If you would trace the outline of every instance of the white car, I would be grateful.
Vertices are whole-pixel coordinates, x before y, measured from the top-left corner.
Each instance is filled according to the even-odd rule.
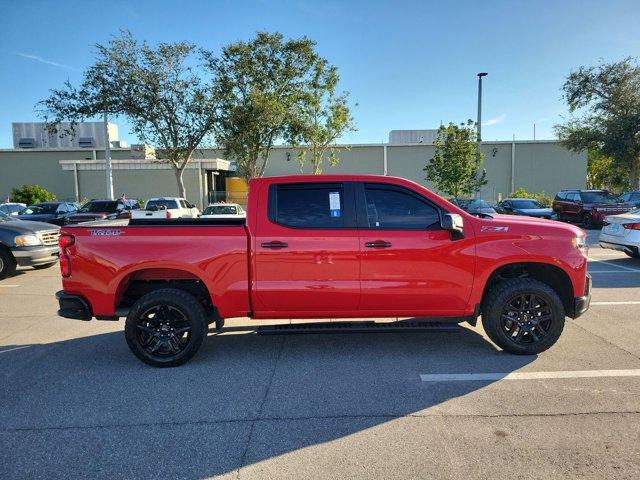
[[[207,206],[200,218],[222,219],[231,218],[246,218],[246,211],[239,204],[231,203],[215,203]]]
[[[175,218],[197,218],[200,213],[196,207],[183,198],[177,197],[160,197],[148,199],[143,209],[131,211],[132,219]]]
[[[622,251],[631,257],[640,259],[640,209],[636,209],[624,214],[614,215],[605,217],[604,221],[604,225],[599,238],[600,247]]]

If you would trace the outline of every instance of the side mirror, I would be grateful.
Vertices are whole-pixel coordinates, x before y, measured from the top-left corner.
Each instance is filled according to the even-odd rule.
[[[444,230],[448,230],[450,233],[451,239],[454,240],[460,239],[464,237],[463,229],[464,223],[462,216],[458,214],[444,214],[441,221],[441,226]]]

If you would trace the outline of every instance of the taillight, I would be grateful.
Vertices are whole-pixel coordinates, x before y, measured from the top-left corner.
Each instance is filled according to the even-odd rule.
[[[622,225],[624,229],[631,230],[640,230],[640,223],[628,223]]]
[[[60,259],[60,267],[62,276],[66,278],[71,275],[71,263],[68,251],[67,249],[75,243],[75,237],[72,235],[60,235],[58,243],[59,243]]]
[[[168,209],[166,212],[166,218],[168,219],[172,218],[172,215],[170,211]]]

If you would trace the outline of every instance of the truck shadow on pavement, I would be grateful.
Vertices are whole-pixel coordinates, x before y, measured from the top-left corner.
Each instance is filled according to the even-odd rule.
[[[248,334],[209,335],[198,355],[188,364],[174,369],[155,369],[139,362],[128,350],[121,331],[40,345],[9,345],[0,352],[0,373],[4,384],[0,396],[0,474],[1,478],[134,478],[176,478],[197,479],[226,474],[234,475],[240,467],[261,467],[259,463],[292,452],[344,438],[407,416],[429,416],[429,408],[448,409],[447,401],[484,389],[491,381],[423,383],[419,374],[495,372],[510,373],[534,361],[536,356],[513,356],[498,351],[472,328],[461,328],[458,332],[342,334],[271,336]],[[362,453],[356,449],[343,454],[355,461]],[[424,450],[435,448],[424,438]]]

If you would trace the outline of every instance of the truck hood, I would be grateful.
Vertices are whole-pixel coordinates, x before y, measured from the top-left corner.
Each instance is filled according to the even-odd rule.
[[[481,227],[481,232],[483,227],[504,227],[513,228],[519,233],[543,234],[546,232],[550,233],[555,232],[560,233],[564,233],[571,237],[586,236],[586,232],[580,228],[572,225],[552,220],[534,217],[495,214],[492,219],[480,219]]]
[[[0,230],[12,232],[19,235],[26,234],[31,234],[37,232],[48,230],[59,230],[58,226],[48,223],[32,221],[9,221],[0,223]]]

